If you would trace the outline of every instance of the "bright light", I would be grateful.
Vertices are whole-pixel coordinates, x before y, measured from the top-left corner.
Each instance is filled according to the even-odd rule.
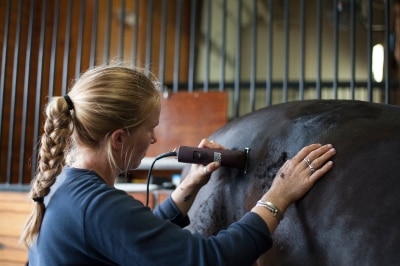
[[[372,55],[372,71],[374,79],[377,82],[382,82],[383,78],[384,58],[384,49],[383,45],[379,44],[377,44],[373,46]]]

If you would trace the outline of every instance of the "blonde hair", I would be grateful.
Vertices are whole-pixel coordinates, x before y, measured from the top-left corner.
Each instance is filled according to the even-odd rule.
[[[37,172],[32,182],[30,196],[36,203],[21,235],[21,240],[30,246],[39,232],[45,210],[44,197],[49,194],[50,188],[55,182],[56,178],[61,172],[66,163],[67,151],[74,144],[96,149],[104,143],[110,166],[116,170],[117,166],[108,137],[114,131],[121,128],[134,131],[142,125],[154,108],[160,108],[160,94],[156,85],[156,79],[151,74],[147,76],[144,71],[121,66],[109,65],[96,67],[85,72],[76,82],[68,94],[73,106],[68,103],[66,97],[55,97],[46,105],[45,114],[44,132],[41,138]]]

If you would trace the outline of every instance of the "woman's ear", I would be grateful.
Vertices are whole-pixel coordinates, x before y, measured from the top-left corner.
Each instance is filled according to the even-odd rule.
[[[115,130],[111,135],[111,137],[112,147],[116,150],[121,150],[123,147],[124,142],[126,141],[127,135],[127,131],[123,129],[117,129],[119,130]]]

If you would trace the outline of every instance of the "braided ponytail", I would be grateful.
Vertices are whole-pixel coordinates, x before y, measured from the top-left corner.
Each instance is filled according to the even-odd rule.
[[[30,195],[35,203],[31,214],[24,228],[20,239],[29,246],[33,243],[35,237],[39,232],[45,210],[44,197],[49,194],[50,188],[55,182],[57,177],[61,172],[65,164],[65,151],[70,142],[70,137],[73,131],[72,114],[71,110],[73,107],[72,102],[68,95],[64,97],[56,97],[49,102],[45,110],[46,117],[44,127],[44,132],[41,138],[41,143],[38,157],[38,167],[36,175],[32,182]]]

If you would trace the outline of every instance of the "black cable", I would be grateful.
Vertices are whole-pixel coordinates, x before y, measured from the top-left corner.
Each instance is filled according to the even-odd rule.
[[[177,156],[177,152],[173,151],[174,152],[167,152],[157,156],[154,160],[149,169],[147,179],[146,197],[146,205],[148,208],[149,198],[149,190],[150,180],[152,169],[156,161],[163,158],[173,156]]]

